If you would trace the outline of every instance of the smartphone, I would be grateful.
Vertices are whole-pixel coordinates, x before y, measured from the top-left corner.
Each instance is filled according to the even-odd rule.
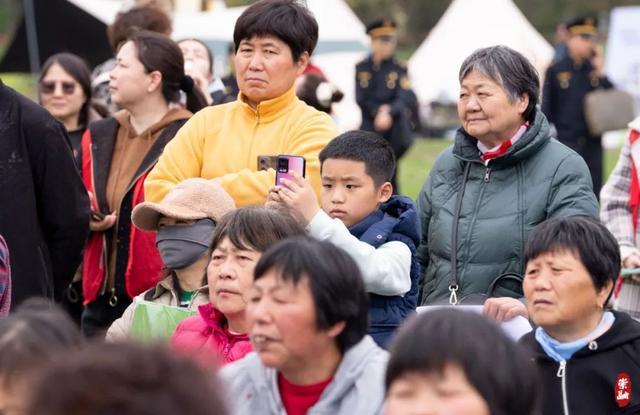
[[[288,173],[293,171],[297,172],[300,176],[305,177],[305,172],[306,162],[305,158],[301,156],[287,155],[278,155],[276,165],[277,163],[275,184],[280,186],[280,180],[283,178],[291,180],[294,178]]]
[[[98,211],[91,210],[91,215],[94,220],[99,221],[103,220],[106,216],[107,215]]]
[[[258,171],[263,170],[273,169],[276,170],[277,164],[277,157],[279,156],[271,155],[261,155],[257,157],[257,165]]]

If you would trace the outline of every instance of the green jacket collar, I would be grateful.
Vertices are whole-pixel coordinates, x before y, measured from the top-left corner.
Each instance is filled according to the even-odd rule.
[[[549,125],[547,119],[540,110],[536,110],[534,121],[521,138],[502,156],[491,161],[491,165],[511,165],[516,164],[535,153],[551,139]],[[477,145],[477,138],[470,136],[461,126],[456,134],[453,150],[453,154],[458,158],[470,162],[482,162]]]

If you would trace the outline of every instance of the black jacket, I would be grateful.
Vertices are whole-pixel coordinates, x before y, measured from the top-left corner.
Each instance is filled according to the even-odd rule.
[[[624,313],[614,312],[615,322],[607,332],[574,354],[566,364],[564,376],[566,395],[569,413],[575,415],[636,414],[640,413],[640,324]],[[543,415],[556,415],[564,413],[562,379],[559,375],[560,364],[548,357],[535,339],[533,331],[522,338],[521,342],[532,355],[540,371],[543,388]],[[623,379],[627,379],[630,386],[629,402],[625,404],[624,388],[617,390],[625,383]]]
[[[12,306],[14,307],[27,297],[38,296],[61,298],[62,293],[71,280],[81,260],[81,255],[89,227],[89,202],[87,193],[78,174],[64,128],[44,109],[0,82],[0,232],[6,240],[10,253],[12,277]]]
[[[581,140],[587,140],[595,146],[599,146],[600,142],[590,137],[585,117],[584,106],[585,95],[598,88],[608,89],[614,87],[607,77],[600,78],[595,75],[594,68],[590,62],[586,61],[578,66],[571,58],[567,56],[549,67],[546,72],[543,93],[542,110],[550,122],[556,126],[558,139],[565,144],[575,149],[576,143]]]
[[[393,57],[383,61],[379,65],[374,63],[372,57],[371,55],[356,65],[356,100],[362,112],[362,123],[360,129],[368,131],[375,131],[374,120],[380,107],[385,104],[390,105],[390,112],[393,119],[393,127],[381,134],[391,143],[397,158],[401,157],[410,146],[413,139],[413,135],[411,126],[412,112],[417,112],[417,98],[410,86],[406,65]]]

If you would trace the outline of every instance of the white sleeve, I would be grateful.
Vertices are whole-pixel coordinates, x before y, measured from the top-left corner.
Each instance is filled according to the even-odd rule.
[[[347,227],[338,219],[331,219],[324,211],[320,210],[306,227],[309,235],[317,239],[328,241],[345,250],[356,262],[363,275],[367,291],[371,293],[388,296],[403,295],[411,289],[411,252],[408,246],[400,241],[391,241],[383,244],[376,249],[368,243],[361,241],[350,233]]]

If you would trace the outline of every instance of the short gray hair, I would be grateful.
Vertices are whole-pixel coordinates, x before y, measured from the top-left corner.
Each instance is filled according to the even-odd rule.
[[[532,121],[535,116],[535,109],[538,102],[540,90],[540,81],[537,71],[529,61],[520,53],[506,46],[495,46],[475,50],[462,64],[459,73],[460,83],[471,71],[475,70],[499,84],[505,91],[511,102],[524,94],[528,95],[529,103],[523,114],[523,118],[528,121]]]

